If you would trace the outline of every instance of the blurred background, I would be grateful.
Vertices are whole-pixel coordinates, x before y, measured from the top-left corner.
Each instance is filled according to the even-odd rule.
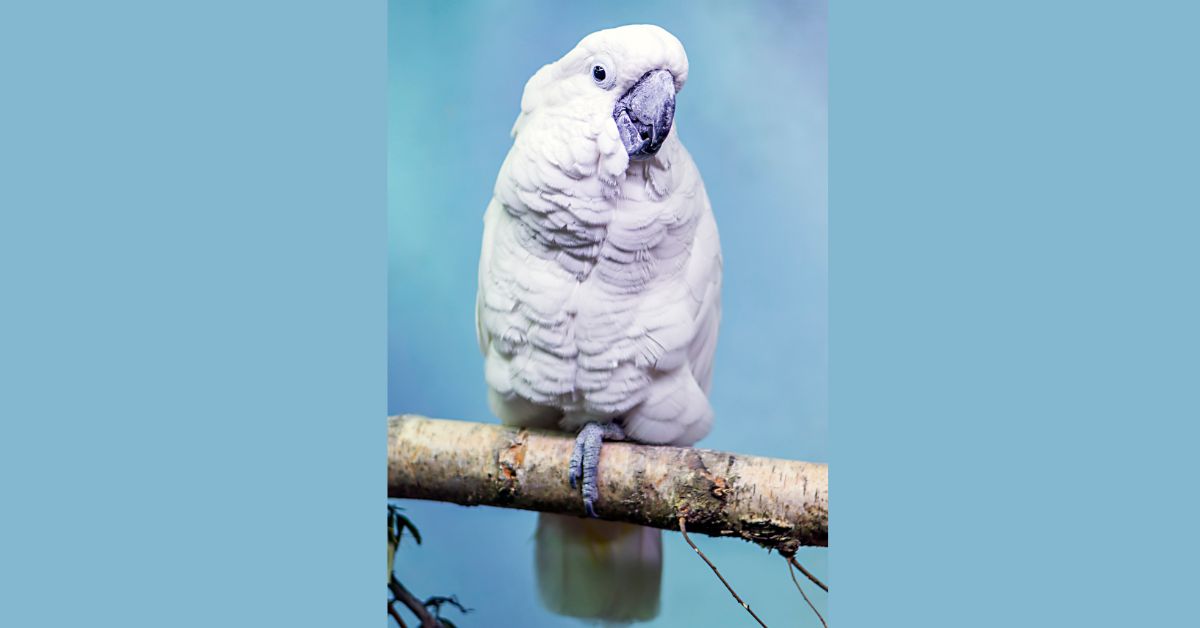
[[[473,318],[482,216],[506,152],[525,81],[540,67],[559,58],[590,32],[629,23],[654,23],[673,33],[685,45],[690,65],[688,82],[678,96],[675,130],[702,173],[720,231],[724,257],[723,315],[711,399],[716,415],[714,429],[699,447],[819,462],[827,462],[827,8],[824,0],[779,2],[464,3],[391,1],[389,5],[389,185],[388,412],[491,422]],[[538,603],[533,567],[535,513],[405,500],[399,503],[424,534],[423,546],[406,541],[397,555],[397,577],[419,596],[454,594],[475,611],[467,616],[445,613],[460,626],[570,626],[584,623],[548,613]],[[783,559],[747,542],[696,535],[692,537],[769,626],[820,626],[793,586]],[[734,626],[754,623],[677,533],[665,533],[662,611],[653,626]],[[802,550],[799,560],[828,584],[827,549]],[[811,599],[824,614],[829,596],[805,583]]]

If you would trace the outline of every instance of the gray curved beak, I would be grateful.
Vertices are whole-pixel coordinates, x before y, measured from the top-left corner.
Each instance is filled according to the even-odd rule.
[[[646,159],[656,154],[671,130],[675,108],[675,92],[673,75],[669,71],[660,69],[648,72],[617,101],[613,111],[613,117],[624,145],[631,159]]]

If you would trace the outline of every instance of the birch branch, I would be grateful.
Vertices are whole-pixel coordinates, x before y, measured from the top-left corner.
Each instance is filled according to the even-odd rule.
[[[599,462],[599,498],[595,509],[600,518],[668,530],[679,530],[679,517],[685,517],[688,532],[739,537],[791,557],[800,546],[828,546],[828,470],[827,465],[690,448],[605,442]],[[521,509],[584,516],[582,497],[568,485],[568,463],[575,440],[569,435],[555,432],[406,415],[389,418],[388,461],[388,498],[410,498]]]

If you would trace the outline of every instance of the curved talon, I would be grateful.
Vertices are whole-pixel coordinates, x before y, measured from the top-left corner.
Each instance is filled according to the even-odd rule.
[[[596,518],[594,504],[598,497],[598,462],[603,440],[623,440],[625,435],[622,429],[614,423],[600,424],[592,421],[584,425],[577,436],[574,449],[571,457],[568,477],[571,488],[575,488],[582,476],[581,490],[584,501],[585,512],[591,517]]]
[[[573,452],[569,464],[569,483],[572,489],[576,488],[579,479],[581,475],[581,466],[583,458],[583,451],[585,438],[582,430],[575,441]]]

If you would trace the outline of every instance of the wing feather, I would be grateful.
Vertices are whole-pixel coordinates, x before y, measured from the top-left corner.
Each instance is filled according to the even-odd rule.
[[[709,393],[721,313],[722,258],[718,234],[714,217],[709,209],[699,223],[686,277],[692,296],[700,302],[696,318],[696,332],[689,345],[688,353],[692,374],[705,394]]]
[[[490,280],[491,274],[490,268],[494,241],[496,236],[496,229],[495,225],[503,209],[494,198],[488,205],[483,218],[484,226],[478,276],[478,282],[475,312],[475,321],[478,344],[482,355],[487,356],[491,339],[484,322],[483,315],[485,282]]]

